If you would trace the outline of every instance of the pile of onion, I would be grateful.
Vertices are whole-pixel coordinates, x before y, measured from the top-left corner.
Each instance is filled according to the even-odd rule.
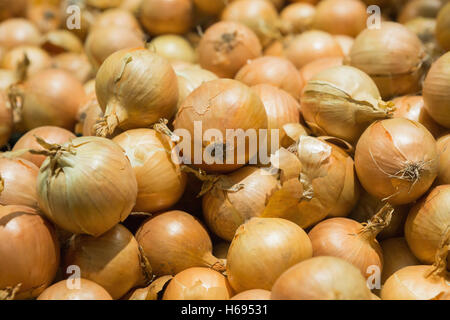
[[[134,128],[145,127],[156,122],[161,118],[170,119],[176,111],[178,96],[177,78],[172,68],[167,60],[144,48],[137,48],[133,49],[124,49],[116,52],[109,56],[100,67],[96,76],[96,93],[99,104],[104,113],[104,118],[96,127],[97,135],[106,136],[113,134],[116,127],[125,130]]]
[[[47,217],[62,229],[72,232],[99,236],[127,218],[135,204],[137,193],[137,185],[135,175],[131,165],[120,146],[108,139],[97,137],[79,137],[62,145],[39,142],[47,150],[37,151],[48,156],[42,165],[39,173],[37,186],[39,205]]]
[[[140,5],[139,14],[140,21],[148,33],[156,35],[170,33],[177,34],[184,34],[191,28],[193,15],[193,5],[192,0],[143,0]]]
[[[8,50],[20,45],[29,45],[36,46],[40,45],[41,35],[39,31],[35,25],[31,22],[25,19],[21,18],[13,18],[0,23],[0,46]]]
[[[48,52],[54,55],[66,52],[83,53],[83,45],[80,39],[76,35],[71,32],[67,30],[58,29],[58,30],[51,31],[45,34],[43,37],[41,46]]]
[[[78,80],[84,83],[93,76],[92,67],[86,55],[84,54],[67,52],[54,56],[52,60],[53,66],[59,69],[65,70],[69,72],[75,76]]]
[[[281,11],[280,15],[281,23],[281,27],[284,33],[301,33],[311,28],[316,10],[315,6],[308,3],[302,2],[296,2],[298,3],[293,3],[287,6]]]
[[[79,278],[69,280],[62,280],[54,284],[41,293],[37,299],[38,300],[113,300],[111,296],[104,288],[92,281],[85,279]],[[79,284],[79,287],[76,286]]]
[[[59,8],[51,3],[42,3],[38,4],[34,3],[28,8],[26,16],[28,20],[34,23],[42,33],[45,33],[57,29],[60,25],[62,21],[61,14]]]
[[[52,226],[41,217],[34,209],[23,206],[0,206],[0,219],[2,222],[0,225],[0,255],[2,258],[0,261],[0,296],[7,291],[15,291],[15,298],[20,299],[26,299],[33,298],[39,295],[45,288],[51,284],[56,274],[59,263],[59,248],[55,233]],[[14,290],[20,284],[18,291]]]
[[[343,62],[343,57],[329,57],[327,58],[323,58],[317,59],[305,65],[299,69],[300,76],[302,80],[303,85],[302,86],[302,90],[307,83],[307,82],[311,80],[315,75],[324,70],[333,67],[342,66]]]
[[[213,72],[220,77],[233,78],[240,69],[246,64],[248,60],[254,59],[261,56],[262,47],[259,40],[253,31],[244,25],[236,22],[224,21],[215,24],[208,28],[200,41],[198,48],[198,57],[200,65],[204,68]]]
[[[437,144],[439,155],[439,169],[438,176],[437,180],[438,184],[450,184],[450,170],[449,166],[450,160],[450,133],[438,139]]]
[[[35,74],[43,69],[49,68],[51,65],[51,59],[47,52],[40,48],[35,46],[25,45],[22,46],[18,46],[8,51],[4,56],[1,62],[1,68],[13,70],[16,70],[21,67],[20,64],[24,63],[24,59],[29,59],[26,63],[26,75],[30,76]]]
[[[360,270],[351,264],[339,258],[326,256],[328,257],[315,257],[299,263],[287,270],[280,276],[272,287],[271,300],[372,300],[372,295],[367,286],[365,278],[361,274]]]
[[[227,277],[233,289],[238,293],[246,290],[255,289],[261,289],[270,290],[275,282],[282,273],[294,265],[302,261],[311,257],[313,253],[311,243],[306,233],[297,225],[287,220],[278,218],[252,218],[238,228],[229,249],[227,257]]]
[[[230,300],[270,300],[271,292],[267,290],[259,289],[250,289],[252,290],[247,290],[240,293],[232,297]]]
[[[186,39],[181,36],[177,35],[172,35],[162,35],[154,38],[148,45],[149,49],[154,51],[158,54],[164,57],[170,61],[182,61],[190,63],[194,63],[196,60],[196,54],[192,46]]]
[[[450,26],[450,4],[446,4],[439,12],[436,23],[436,38],[440,45],[446,50],[450,50],[450,30],[449,32]]]
[[[158,276],[165,275],[174,275],[189,268],[196,267],[208,267],[219,271],[223,271],[224,267],[221,261],[212,255],[212,244],[209,235],[203,226],[194,217],[187,213],[182,211],[169,211],[157,215],[144,222],[136,233],[136,238],[151,266],[154,274]]]
[[[415,201],[428,190],[436,177],[438,172],[438,156],[436,142],[432,135],[424,126],[417,122],[401,118],[396,118],[374,122],[363,134],[356,145],[355,160],[355,167],[359,180],[366,191],[379,199],[388,199],[391,204],[396,205],[405,204]]]
[[[8,141],[12,133],[13,129],[13,113],[9,102],[6,93],[2,92],[0,87],[0,146],[5,145]],[[3,76],[0,72],[0,78]]]

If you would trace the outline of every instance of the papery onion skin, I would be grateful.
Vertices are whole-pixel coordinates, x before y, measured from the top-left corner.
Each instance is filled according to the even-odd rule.
[[[450,227],[450,185],[442,185],[432,189],[430,193],[412,208],[408,216],[405,226],[405,237],[412,252],[422,263],[427,264],[434,263],[437,250],[440,248],[441,239]]]
[[[24,134],[16,143],[11,151],[18,151],[24,149],[40,150],[44,150],[42,146],[37,142],[35,136],[39,137],[45,140],[46,142],[54,144],[61,144],[71,140],[76,137],[72,132],[63,128],[52,126],[41,126],[33,129]],[[37,154],[33,154],[29,152],[20,155],[20,157],[33,163],[39,168],[44,161],[46,156]]]
[[[33,209],[25,206],[0,206],[0,218],[2,222],[0,229],[0,254],[2,258],[0,261],[0,290],[10,287],[14,287],[21,282],[21,286],[15,297],[17,299],[27,299],[36,297],[52,282],[56,274],[59,263],[59,245],[53,227]]]
[[[183,61],[193,63],[196,61],[196,54],[190,43],[184,38],[180,36],[176,35],[162,35],[153,39],[148,45],[150,50],[155,50],[156,53],[164,57],[170,61]]]
[[[233,289],[238,293],[246,290],[255,289],[261,289],[270,290],[277,279],[283,272],[292,266],[312,256],[312,248],[311,243],[306,233],[299,227],[295,224],[285,219],[273,218],[252,218],[238,228],[229,249],[227,257],[227,273],[228,279]],[[253,259],[247,259],[250,254]]]
[[[52,60],[54,67],[65,70],[73,74],[77,79],[83,83],[87,82],[89,79],[93,77],[93,68],[85,54],[81,54],[68,52],[69,53],[64,53],[54,56]]]
[[[94,282],[90,280],[79,278],[80,288],[69,288],[68,285],[67,280],[62,280],[56,283],[49,287],[43,292],[39,296],[36,300],[113,300],[109,293],[102,287]]]
[[[244,25],[236,22],[224,21],[215,24],[208,28],[200,41],[198,48],[199,62],[202,67],[213,72],[220,77],[227,78],[234,78],[239,69],[244,66],[249,59],[254,59],[261,56],[262,50],[261,44],[253,31]]]
[[[286,33],[300,33],[305,31],[310,28],[311,28],[316,10],[315,6],[308,3],[300,2],[298,3],[294,3],[287,6],[280,12],[280,17],[282,24],[283,31]]]
[[[376,122],[369,127],[360,138],[356,147],[355,158],[355,167],[359,180],[366,191],[381,200],[387,198],[392,205],[407,204],[417,199],[429,189],[437,175],[438,167],[438,154],[435,140],[432,135],[424,126],[417,122],[401,118],[395,118]]]
[[[13,113],[7,98],[7,95],[3,92],[2,92],[0,87],[0,146],[4,146],[8,141],[12,133],[13,129]],[[0,72],[0,78],[3,76]]]
[[[163,300],[228,300],[232,296],[233,292],[227,280],[227,278],[218,272],[207,268],[193,267],[179,273],[170,281],[164,293]]]
[[[167,276],[162,276],[152,281],[151,284],[144,288],[138,288],[129,292],[129,293],[122,297],[122,300],[161,300],[162,294],[170,281],[174,277],[170,275],[165,275]]]
[[[230,300],[254,300],[252,301],[259,300],[270,300],[271,292],[267,290],[259,289],[250,289],[252,290],[247,290],[240,293],[232,297]]]
[[[83,53],[83,45],[79,38],[71,32],[67,30],[58,29],[58,30],[51,31],[44,35],[41,46],[48,52],[53,55],[58,54],[65,52]]]
[[[80,137],[62,145],[57,153],[47,158],[42,165],[38,177],[38,197],[40,207],[48,218],[61,228],[72,232],[99,236],[121,221],[125,220],[130,213],[135,204],[137,192],[137,182],[130,163],[120,146],[108,139],[97,137]],[[55,169],[59,173],[53,172],[51,162],[54,162]]]
[[[438,139],[437,144],[439,155],[439,171],[437,181],[438,184],[450,184],[450,170],[448,165],[450,162],[450,133]]]
[[[20,45],[40,45],[41,35],[36,26],[29,21],[25,19],[21,18],[13,18],[0,23],[0,45],[6,49],[10,49]]]
[[[437,17],[436,26],[436,38],[440,45],[446,50],[450,50],[450,17],[449,19],[450,13],[450,4],[446,4],[440,11]]]
[[[302,90],[308,81],[312,79],[315,75],[324,70],[333,67],[342,66],[343,62],[343,57],[329,57],[327,58],[323,58],[315,60],[303,66],[299,71],[303,83]]]
[[[174,275],[189,268],[196,267],[211,267],[215,268],[220,266],[220,261],[212,255],[212,244],[207,232],[199,222],[194,217],[187,213],[182,211],[169,211],[151,218],[142,224],[136,234],[136,238],[143,250],[152,268],[154,274],[158,276],[163,275]]]
[[[372,300],[371,293],[367,286],[366,281],[359,269],[344,260],[334,257],[329,257],[325,256],[308,259],[295,265],[283,273],[277,280],[272,288],[271,296],[271,300]]]
[[[135,206],[133,210],[151,213],[167,209],[174,205],[181,197],[185,189],[187,177],[185,173],[181,171],[180,165],[172,161],[172,151],[174,144],[169,137],[154,130],[150,129],[134,129],[123,132],[112,140],[124,149],[125,153],[130,161],[136,176],[138,187],[138,193]]]
[[[26,75],[29,76],[35,74],[41,70],[51,67],[51,59],[49,55],[42,49],[38,47],[34,46],[25,45],[23,46],[18,46],[12,49],[5,54],[1,62],[1,68],[13,70],[17,70],[25,58],[25,54],[29,61],[29,65],[26,69]]]

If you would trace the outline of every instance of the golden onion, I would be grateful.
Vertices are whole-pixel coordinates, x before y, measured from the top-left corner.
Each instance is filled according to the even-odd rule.
[[[438,184],[450,184],[450,170],[448,165],[450,162],[450,133],[438,139],[437,144],[439,155],[439,171],[437,180]]]

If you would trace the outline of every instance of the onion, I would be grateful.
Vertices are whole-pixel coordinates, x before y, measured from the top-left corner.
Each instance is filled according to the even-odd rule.
[[[73,74],[80,82],[84,83],[93,76],[92,66],[89,61],[85,54],[74,53],[69,52],[65,53],[59,54],[53,57],[53,66],[59,69],[65,70]]]
[[[104,136],[111,135],[117,127],[124,130],[148,126],[156,122],[161,118],[170,119],[176,110],[178,98],[178,91],[176,75],[167,60],[143,48],[125,49],[115,52],[106,59],[98,71],[96,78],[96,92],[99,104],[105,115],[103,119],[97,126],[97,134]]]
[[[168,209],[176,203],[181,197],[184,191],[186,184],[186,174],[182,172],[180,166],[172,161],[172,151],[174,144],[167,136],[151,129],[135,129],[126,131],[115,137],[113,140],[124,149],[125,153],[130,161],[135,173],[138,185],[138,194],[134,211],[150,212],[155,212]]]
[[[172,278],[174,277],[170,275],[165,275],[167,276],[162,276],[152,281],[150,285],[144,288],[139,288],[131,292],[128,298],[128,294],[123,298],[127,298],[127,300],[160,300],[163,292]]]
[[[261,289],[270,290],[277,279],[283,272],[292,266],[312,256],[312,251],[311,242],[302,228],[287,220],[276,218],[253,218],[238,228],[229,249],[227,257],[227,273],[228,279],[233,289],[238,293],[246,290],[255,289]]]
[[[83,50],[83,45],[79,38],[71,32],[67,30],[56,30],[52,31],[49,31],[43,38],[42,42],[42,46],[45,50],[51,54],[59,54],[65,52],[70,52],[81,53]]]
[[[284,46],[282,41],[280,40],[276,40],[274,41],[264,49],[264,56],[272,56],[283,57],[284,55]]]
[[[437,146],[439,154],[439,169],[438,176],[437,180],[438,184],[450,184],[450,169],[448,165],[450,162],[450,134],[447,134],[439,139],[437,142]]]
[[[189,268],[196,267],[209,267],[219,271],[223,271],[224,267],[221,261],[212,255],[212,244],[207,232],[199,222],[194,217],[183,211],[168,211],[147,220],[139,229],[136,234],[136,239],[142,247],[155,275],[159,276],[169,274],[174,275]]]
[[[272,288],[271,297],[272,300],[372,300],[372,295],[361,272],[351,264],[339,258],[333,257],[315,257],[299,263],[284,272],[277,280]]]
[[[359,180],[366,191],[379,199],[388,199],[391,204],[395,205],[406,204],[416,200],[427,191],[437,176],[438,166],[436,141],[431,134],[424,126],[417,122],[401,118],[394,118],[373,123],[361,136],[356,147],[355,160],[355,167]]]
[[[394,22],[382,22],[380,28],[366,29],[361,32],[355,40],[350,53],[347,57],[347,63],[367,73],[374,81],[377,85],[383,98],[386,99],[393,96],[402,95],[419,91],[420,85],[419,81],[423,74],[423,68],[426,57],[425,49],[419,38],[412,32],[402,25]]]
[[[25,19],[21,18],[13,18],[0,23],[0,46],[8,50],[20,45],[39,45],[41,40],[41,35],[39,31],[36,26],[29,21]]]
[[[123,225],[118,224],[110,230],[97,238],[86,235],[77,235],[71,238],[65,253],[65,267],[72,265],[77,265],[80,269],[82,278],[93,281],[107,290],[113,299],[118,299],[128,292],[133,287],[145,284],[145,281],[149,281],[151,277],[151,268],[141,255],[138,243],[131,233]]]
[[[413,0],[406,3],[404,7],[401,10],[397,19],[400,23],[404,24],[409,21],[417,17],[422,17],[435,18],[437,15],[443,3],[441,0]]]
[[[90,6],[94,7],[98,9],[103,9],[114,8],[120,6],[122,0],[86,0],[86,4]]]
[[[21,75],[15,70],[0,69],[0,90],[5,91],[13,84],[17,83],[17,82],[21,81]]]
[[[244,25],[236,22],[224,21],[215,24],[208,28],[200,41],[198,48],[199,62],[202,67],[215,73],[220,77],[229,78],[233,78],[238,71],[245,65],[247,61],[261,56],[261,45],[255,33]]]
[[[405,237],[412,252],[419,260],[425,264],[430,264],[434,261],[442,239],[450,229],[450,185],[444,185],[433,188],[430,193],[412,208],[408,216],[405,226]]]
[[[300,99],[301,90],[304,84],[295,66],[288,60],[284,58],[266,56],[253,60],[249,60],[246,65],[243,66],[236,75],[235,79],[240,81],[250,86],[261,84],[270,84],[284,90],[292,95],[296,99]]]
[[[223,0],[193,0],[193,1],[195,5],[200,11],[205,13],[209,15],[219,15],[222,11],[224,8],[226,4]]]
[[[79,278],[80,284],[80,288],[69,288],[67,284],[67,280],[63,280],[56,283],[46,289],[36,300],[112,300],[112,298],[108,292],[104,288],[92,281],[85,279]]]
[[[124,9],[113,8],[115,9],[109,9],[103,12],[97,16],[94,22],[91,26],[91,31],[92,31],[98,28],[102,28],[119,27],[123,29],[131,30],[136,32],[136,34],[142,36],[142,31],[138,21],[134,15],[130,12]]]
[[[21,67],[20,64],[24,63],[24,59],[28,59],[26,63],[26,75],[30,76],[35,74],[43,69],[49,68],[51,65],[51,59],[49,55],[42,49],[38,48],[40,47],[26,45],[24,46],[19,46],[12,49],[6,53],[2,60],[1,67],[6,69],[17,70]]]
[[[354,42],[354,38],[344,35],[335,35],[334,38],[337,41],[341,48],[344,54],[344,56],[347,56],[350,52]]]
[[[83,86],[86,94],[88,96],[92,93],[94,93],[95,96],[95,78],[93,79],[91,79],[85,82]]]
[[[206,268],[192,267],[177,274],[169,283],[164,293],[163,300],[228,300],[232,295],[232,291],[226,277],[216,271]]]
[[[104,116],[102,109],[100,107],[94,91],[88,95],[87,102],[81,106],[78,112],[78,122],[76,126],[76,133],[85,136],[95,136],[96,134],[95,126],[100,119]],[[121,130],[116,130],[117,134]]]
[[[15,287],[21,284],[15,298],[18,299],[27,299],[36,297],[52,282],[56,274],[59,262],[59,248],[55,233],[51,225],[42,218],[34,209],[23,206],[0,206],[0,219],[2,222],[0,226],[0,255],[2,258],[0,261],[0,293],[9,287]]]
[[[67,8],[74,5],[80,8],[80,12],[79,21],[80,21],[79,28],[74,28],[71,25],[72,29],[70,31],[83,41],[86,37],[99,12],[93,8],[88,6],[85,0],[61,0],[61,13],[64,21],[74,23],[75,21],[73,15],[74,11]],[[63,24],[65,28],[68,28],[67,24]]]
[[[35,136],[39,137],[43,139],[47,142],[53,144],[61,144],[67,142],[76,137],[73,133],[65,129],[59,127],[51,126],[42,126],[31,130],[26,133],[17,141],[12,150],[13,151],[17,151],[25,149],[40,150],[45,150],[36,140]],[[34,154],[29,152],[27,152],[20,155],[21,158],[27,160],[31,162],[39,168],[45,160],[46,156],[38,154]]]
[[[75,124],[76,116],[79,106],[85,100],[85,94],[81,82],[66,71],[55,69],[47,69],[39,72],[32,76],[21,86],[14,87],[10,92],[13,97],[13,106],[19,111],[21,118],[21,125],[24,129],[29,130],[41,126],[49,125],[62,127],[71,130]]]
[[[193,8],[192,0],[143,0],[141,3],[139,14],[140,21],[148,33],[157,35],[169,33],[180,34],[184,34],[190,29],[192,24]]]
[[[12,18],[12,17],[23,16],[25,13],[28,5],[28,1],[26,0],[4,0],[0,2],[0,21],[1,21]]]
[[[190,43],[184,38],[180,36],[176,35],[162,35],[153,39],[149,44],[149,48],[170,61],[183,61],[193,63],[196,59],[196,54]]]
[[[307,82],[311,80],[315,75],[322,71],[332,67],[342,66],[343,62],[343,57],[329,57],[327,58],[321,58],[313,61],[305,65],[299,70],[303,83],[302,90],[307,83]]]
[[[232,297],[230,300],[270,300],[271,292],[267,290],[259,289],[250,289],[252,290],[247,290],[240,293]]]
[[[281,11],[280,16],[283,26],[283,31],[286,33],[301,33],[311,28],[314,18],[316,12],[316,8],[311,4],[302,2],[297,2],[299,3],[294,3],[287,6]]]
[[[3,146],[8,143],[8,142],[13,130],[13,115],[12,110],[8,101],[6,94],[3,93],[0,87],[0,146]],[[0,72],[0,78],[3,76]]]
[[[446,53],[433,63],[429,72],[428,73],[423,85],[423,96],[425,104],[425,108],[431,117],[438,123],[446,128],[450,128],[450,73],[450,53]]]
[[[417,35],[424,45],[427,52],[430,58],[429,61],[434,61],[438,59],[445,52],[439,45],[437,41],[435,36],[436,24],[436,19],[430,18],[419,17],[408,21],[405,25],[407,28]],[[426,68],[429,69],[429,63],[427,63]]]
[[[450,4],[446,4],[439,12],[436,23],[436,31],[435,35],[437,40],[441,46],[442,47],[446,50],[450,50],[450,31],[449,33],[450,25]]]
[[[99,236],[127,217],[136,203],[137,185],[135,176],[130,163],[119,146],[108,139],[96,137],[80,137],[62,145],[41,143],[47,150],[39,152],[49,156],[42,165],[38,177],[38,197],[40,207],[48,218],[61,228],[74,233],[80,233]]]
[[[50,31],[55,30],[59,27],[62,21],[61,14],[59,8],[54,5],[50,3],[46,3],[34,4],[29,7],[27,14],[27,19],[35,24],[42,33],[45,33]]]

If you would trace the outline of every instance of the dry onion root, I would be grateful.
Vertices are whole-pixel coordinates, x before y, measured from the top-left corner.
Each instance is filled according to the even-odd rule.
[[[62,280],[56,283],[49,287],[38,296],[37,300],[113,300],[111,296],[104,288],[92,281],[85,279],[80,278],[78,279],[74,279],[74,281],[79,281],[80,288],[75,287],[76,283],[73,284],[73,287],[68,286],[67,280]]]

